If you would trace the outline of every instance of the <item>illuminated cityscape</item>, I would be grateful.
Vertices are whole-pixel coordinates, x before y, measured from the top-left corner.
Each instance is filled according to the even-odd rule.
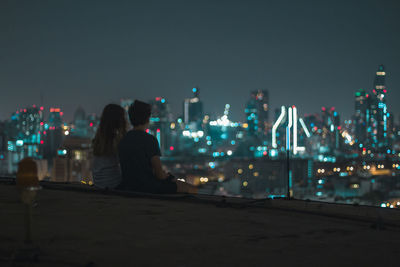
[[[344,203],[357,203],[393,207],[398,207],[400,202],[400,129],[386,103],[386,98],[390,93],[385,85],[386,71],[381,64],[377,69],[372,90],[362,89],[354,90],[354,116],[349,120],[340,121],[340,111],[333,107],[322,107],[320,112],[305,114],[292,102],[271,113],[270,106],[274,96],[266,89],[251,90],[247,101],[243,100],[245,121],[234,121],[230,119],[230,103],[221,103],[221,114],[211,114],[204,110],[201,92],[208,89],[192,88],[187,90],[187,98],[182,98],[182,114],[172,114],[168,99],[158,96],[148,101],[153,107],[148,132],[156,137],[159,142],[165,164],[170,171],[203,189],[210,194],[257,198],[286,196],[288,190],[295,198],[320,200]],[[41,167],[41,179],[56,181],[91,183],[90,163],[91,159],[90,146],[99,122],[96,114],[86,114],[82,107],[78,107],[71,121],[66,121],[60,108],[33,105],[29,107],[22,107],[0,124],[0,168],[3,175],[15,175],[18,162],[25,157],[34,157]],[[126,109],[135,99],[123,98],[120,103]]]
[[[2,0],[0,6],[0,266],[172,266],[210,267],[215,266],[399,266],[400,214],[400,78],[400,0],[334,1],[241,1],[109,1],[52,1]]]

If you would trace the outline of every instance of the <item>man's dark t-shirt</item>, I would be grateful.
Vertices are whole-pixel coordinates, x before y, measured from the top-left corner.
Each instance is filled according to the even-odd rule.
[[[137,191],[155,193],[176,193],[176,184],[165,180],[159,180],[154,176],[151,161],[152,156],[161,156],[159,145],[157,139],[153,136],[143,131],[137,130],[130,130],[121,141],[118,148],[122,175],[122,181],[119,187],[120,189]]]

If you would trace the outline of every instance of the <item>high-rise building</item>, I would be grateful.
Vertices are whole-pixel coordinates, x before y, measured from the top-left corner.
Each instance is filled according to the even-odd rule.
[[[355,112],[353,120],[354,120],[354,133],[356,142],[360,144],[361,148],[365,143],[367,138],[367,121],[368,123],[367,115],[370,116],[367,114],[369,107],[369,102],[370,96],[366,92],[364,89],[359,89],[355,94]]]
[[[249,100],[246,105],[245,112],[247,120],[248,128],[247,128],[249,135],[266,135],[268,128],[269,103],[268,90],[257,90],[252,92],[251,91],[251,96]]]
[[[74,114],[73,127],[71,130],[71,136],[86,138],[88,134],[88,122],[86,116],[86,114],[82,107],[78,107]]]
[[[45,149],[45,158],[49,160],[56,156],[57,150],[62,143],[64,135],[62,118],[63,114],[59,108],[50,108],[50,112],[47,123],[45,124],[46,136],[44,141]]]
[[[11,119],[5,126],[5,137],[3,142],[7,141],[7,152],[2,155],[7,162],[7,172],[12,173],[16,171],[18,162],[25,157],[31,157],[37,159],[43,158],[42,148],[44,127],[43,116],[43,108],[34,106],[21,109],[12,114]]]
[[[172,120],[169,105],[165,98],[161,97],[157,97],[153,100],[149,101],[152,107],[152,112],[150,120],[150,124],[149,129],[151,134],[152,134],[157,138],[160,145],[160,148],[163,155],[169,152],[171,135],[170,137],[170,123]]]
[[[380,65],[376,73],[374,81],[374,87],[372,91],[370,106],[368,114],[369,118],[368,128],[367,130],[370,143],[371,147],[377,149],[383,149],[385,150],[388,145],[388,118],[389,114],[387,109],[386,100],[387,88],[386,90],[385,81],[386,73],[383,65]]]
[[[93,139],[96,133],[100,123],[100,118],[94,113],[90,113],[92,114],[87,115],[87,122],[88,128],[87,135],[85,138]]]
[[[51,181],[64,182],[81,182],[79,181],[90,183],[92,180],[90,164],[91,160],[91,155],[90,151],[91,147],[91,139],[86,138],[67,136],[63,142],[57,150],[57,156],[53,160],[53,166],[52,170]]]
[[[335,109],[335,107],[325,108],[327,107],[322,107],[322,120],[323,126],[326,130],[324,132],[323,136],[326,141],[325,142],[331,152],[335,150],[340,149],[341,144],[340,129],[341,129],[340,122],[340,117],[338,113]]]
[[[192,88],[193,96],[194,97],[185,99],[183,105],[183,116],[185,124],[196,123],[201,123],[203,119],[203,104],[199,96],[199,88]]]

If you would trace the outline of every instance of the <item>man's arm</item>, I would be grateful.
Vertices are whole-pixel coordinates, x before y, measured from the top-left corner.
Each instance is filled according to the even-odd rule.
[[[153,171],[154,174],[157,179],[163,180],[167,178],[168,176],[168,174],[163,170],[161,161],[159,156],[157,155],[156,155],[151,158],[151,163]]]

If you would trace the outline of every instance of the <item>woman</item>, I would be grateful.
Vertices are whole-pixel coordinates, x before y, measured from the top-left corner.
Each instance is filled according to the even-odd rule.
[[[125,135],[127,131],[127,123],[124,109],[120,106],[115,104],[109,104],[104,109],[101,116],[99,127],[93,140],[93,155],[94,155],[92,172],[94,185],[100,188],[109,188],[111,189],[117,187],[121,181],[121,173],[119,161],[117,154],[118,154],[117,148],[120,141]]]

